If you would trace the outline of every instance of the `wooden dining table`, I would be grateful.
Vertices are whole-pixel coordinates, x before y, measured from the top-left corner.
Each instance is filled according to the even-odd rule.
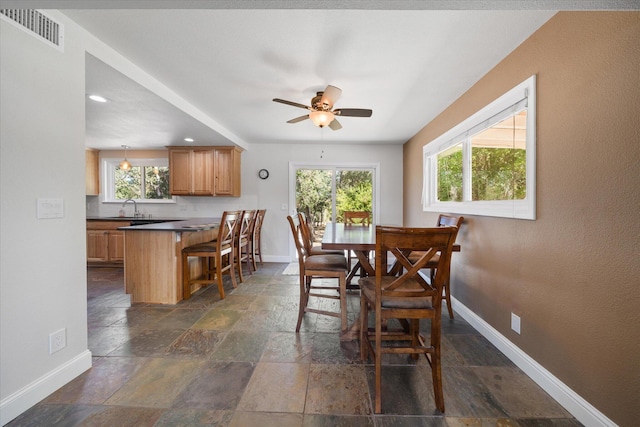
[[[375,276],[375,269],[371,262],[369,253],[376,250],[376,230],[375,225],[365,226],[359,224],[349,225],[331,222],[326,224],[321,245],[322,249],[343,250],[348,250],[353,251],[358,260],[356,264],[349,272],[347,279],[348,288],[353,289],[359,287],[350,283],[357,272],[360,270],[362,275],[369,276]],[[359,338],[359,320],[357,319],[349,328],[347,332],[342,335],[341,340],[345,341]],[[452,246],[452,252],[459,252],[461,247],[457,243]]]
[[[364,226],[360,224],[354,224],[346,225],[342,223],[333,223],[326,223],[321,245],[322,249],[343,250],[348,250],[353,252],[356,256],[358,261],[355,266],[351,269],[347,278],[348,285],[358,271],[363,271],[363,274],[372,276],[375,275],[375,271],[369,259],[369,253],[375,250],[375,225]]]
[[[370,260],[369,253],[376,250],[375,240],[376,238],[375,225],[365,226],[358,224],[350,225],[346,225],[342,223],[326,223],[321,245],[322,249],[343,250],[349,250],[355,253],[358,260],[355,266],[351,269],[347,278],[347,284],[351,281],[358,270],[364,271],[364,275],[371,276],[375,275],[375,270]],[[457,243],[452,246],[452,252],[460,252],[460,245]]]

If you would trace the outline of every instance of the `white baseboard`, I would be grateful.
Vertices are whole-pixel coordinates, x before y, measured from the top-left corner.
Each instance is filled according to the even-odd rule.
[[[5,398],[0,401],[0,425],[5,425],[18,416],[87,370],[92,366],[91,352],[86,350],[62,365],[51,371],[14,393]]]
[[[287,256],[270,256],[266,255],[262,258],[264,262],[279,263],[287,263],[291,262],[291,257]]]
[[[452,308],[503,353],[527,375],[542,388],[579,421],[588,427],[617,427],[616,424],[547,370],[467,307],[452,297]]]

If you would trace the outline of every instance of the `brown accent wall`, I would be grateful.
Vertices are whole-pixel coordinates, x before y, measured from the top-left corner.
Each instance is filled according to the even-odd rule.
[[[640,24],[640,12],[560,12],[549,21],[404,146],[404,225],[423,226],[434,224],[438,214],[421,211],[422,147],[531,75],[537,74],[537,220],[531,221],[467,215],[458,238],[463,251],[454,255],[452,271],[452,294],[606,416],[621,426],[635,426],[640,418]],[[510,330],[510,315],[512,311],[522,318],[521,336]]]

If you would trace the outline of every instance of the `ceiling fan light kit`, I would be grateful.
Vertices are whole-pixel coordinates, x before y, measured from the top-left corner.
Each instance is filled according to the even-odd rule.
[[[330,111],[313,111],[309,113],[309,117],[314,124],[315,125],[321,128],[329,125],[335,118],[334,114]]]
[[[338,130],[343,127],[334,116],[353,117],[371,117],[373,111],[369,109],[332,109],[335,103],[341,94],[342,90],[329,84],[323,92],[318,92],[311,100],[311,105],[309,106],[295,102],[276,98],[272,101],[300,108],[306,109],[310,111],[307,115],[301,116],[290,120],[286,123],[297,123],[307,119],[311,119],[312,123],[321,128],[328,126],[333,130]]]

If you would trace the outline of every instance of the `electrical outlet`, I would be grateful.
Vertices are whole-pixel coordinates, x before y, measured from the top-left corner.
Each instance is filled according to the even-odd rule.
[[[521,328],[521,318],[513,313],[511,313],[511,329],[517,333],[520,334]]]
[[[49,347],[50,355],[54,353],[61,350],[66,347],[66,328],[64,328],[50,334],[49,337]]]

